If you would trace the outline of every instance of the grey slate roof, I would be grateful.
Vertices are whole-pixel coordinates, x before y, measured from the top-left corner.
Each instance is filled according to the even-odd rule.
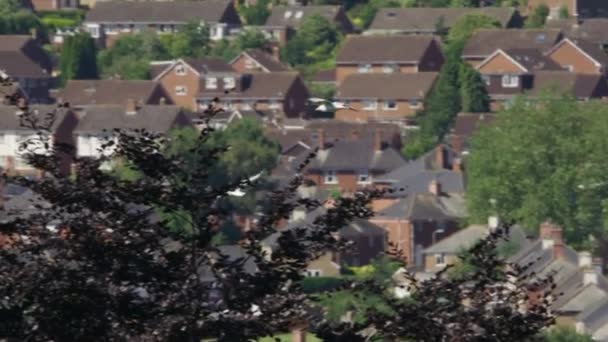
[[[74,132],[77,133],[99,133],[104,130],[123,129],[145,129],[152,132],[167,132],[179,122],[185,122],[189,121],[185,116],[180,107],[171,105],[145,105],[139,108],[136,114],[127,114],[125,106],[99,105],[94,106],[88,106],[84,108],[84,112]]]
[[[542,52],[546,52],[558,42],[562,37],[561,31],[557,29],[520,29],[516,30],[508,29],[483,29],[475,32],[464,47],[463,53],[463,57],[473,57],[484,58],[490,55],[499,49],[507,50],[512,49],[537,49]]]
[[[389,218],[396,218],[414,220],[452,220],[466,217],[466,209],[463,195],[451,194],[445,194],[438,196],[428,193],[409,194],[407,197],[401,198],[393,205],[377,213],[376,217]]]
[[[577,321],[584,322],[585,328],[591,331],[595,331],[601,328],[608,323],[608,298],[604,297],[605,298],[598,298],[595,305],[583,312],[576,317]]]
[[[436,33],[437,24],[443,17],[443,26],[449,29],[462,17],[469,14],[482,14],[491,17],[500,23],[501,27],[506,27],[517,12],[514,8],[500,7],[470,8],[424,8],[383,8],[378,11],[368,31],[376,31],[423,32]]]
[[[208,23],[215,23],[222,22],[224,15],[229,7],[233,5],[231,0],[206,0],[202,1],[143,1],[139,2],[125,1],[118,1],[98,2],[88,13],[85,22],[106,23],[184,23],[194,20],[197,21],[204,21]]]
[[[49,77],[52,70],[52,63],[50,58],[46,52],[42,49],[41,45],[34,41],[30,36],[24,35],[0,35],[0,70],[6,72],[9,76],[17,78],[44,78]]]
[[[0,223],[7,223],[19,219],[26,219],[35,215],[42,215],[46,209],[50,208],[51,204],[43,199],[41,196],[28,189],[24,192],[11,198],[5,202],[3,207],[0,211]]]
[[[352,141],[338,141],[332,144],[334,145],[318,151],[316,158],[313,159],[308,167],[309,170],[328,171],[326,170],[339,171],[347,171],[368,170],[371,172],[386,173],[402,166],[406,163],[400,152],[391,147],[387,147],[380,150],[374,150],[374,139],[362,138],[361,139]]]
[[[420,72],[416,73],[366,74],[354,74],[347,77],[339,86],[336,92],[335,99],[367,99],[390,100],[424,100],[432,88],[437,78],[438,74],[434,72]]]
[[[332,22],[339,12],[341,7],[332,5],[309,5],[307,6],[274,6],[269,17],[268,17],[264,26],[269,27],[285,27],[298,28],[305,19],[314,15],[319,15]]]
[[[0,131],[32,131],[32,128],[23,127],[20,118],[21,111],[13,105],[0,105]],[[54,121],[51,128],[54,130],[60,125],[69,113],[69,110],[65,109],[59,109],[54,105],[31,105],[29,108],[30,112],[40,118],[41,124],[45,122],[44,119],[48,114],[53,113],[54,117]]]
[[[69,103],[76,106],[96,104],[99,105],[125,105],[130,98],[147,104],[154,93],[160,91],[164,92],[161,86],[156,81],[142,80],[70,80],[62,90],[58,93],[57,97]],[[170,101],[169,95],[165,95],[165,100]]]
[[[336,59],[336,64],[359,63],[419,63],[423,58],[428,48],[433,44],[439,44],[433,36],[421,35],[398,35],[376,36],[348,35]]]
[[[424,250],[424,254],[435,254],[439,253],[450,254],[456,254],[473,246],[478,241],[489,235],[488,225],[473,225],[460,230],[441,240]],[[527,243],[525,234],[519,226],[513,226],[509,232],[509,241],[514,241],[523,247]]]

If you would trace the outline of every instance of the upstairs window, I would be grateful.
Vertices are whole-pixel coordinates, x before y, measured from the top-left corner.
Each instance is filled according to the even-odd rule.
[[[371,179],[368,171],[367,170],[363,170],[359,172],[358,177],[358,183],[361,184],[369,184],[371,181]]]
[[[393,64],[387,64],[383,66],[383,72],[386,73],[392,73],[397,71],[398,69],[397,65]]]
[[[187,94],[187,87],[177,85],[179,86],[175,86],[175,94],[178,96],[186,96]]]
[[[335,171],[326,171],[324,174],[324,183],[327,184],[337,184],[338,182],[337,176]]]
[[[284,18],[287,19],[291,18],[292,14],[292,11],[286,11],[284,14]]]
[[[519,77],[516,75],[503,75],[502,78],[502,86],[505,88],[515,88],[519,86]]]
[[[388,100],[384,102],[383,109],[386,110],[395,110],[397,109],[397,105],[396,101],[392,100]]]
[[[186,70],[184,65],[182,64],[178,64],[175,69],[176,76],[177,75],[181,75],[179,76],[186,75]]]
[[[213,77],[207,77],[205,81],[206,89],[217,89],[217,78]]]
[[[236,85],[235,78],[233,77],[224,77],[223,80],[224,85],[224,89],[234,89]]]
[[[298,11],[297,13],[296,11],[295,18],[297,19],[301,19],[303,15],[303,11]]]
[[[359,65],[358,70],[359,73],[370,73],[372,68],[371,64],[361,64],[363,65]]]
[[[435,254],[435,262],[436,266],[442,266],[446,265],[446,261],[445,254],[441,253],[437,253],[439,254]]]
[[[363,104],[362,109],[365,110],[376,110],[377,108],[377,102],[374,100],[364,100],[362,104]]]

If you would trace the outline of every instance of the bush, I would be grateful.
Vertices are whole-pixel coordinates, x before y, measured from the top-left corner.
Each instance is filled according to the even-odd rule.
[[[302,280],[300,284],[301,284],[302,288],[305,293],[316,293],[335,289],[339,287],[343,283],[343,279],[332,277],[309,277]]]

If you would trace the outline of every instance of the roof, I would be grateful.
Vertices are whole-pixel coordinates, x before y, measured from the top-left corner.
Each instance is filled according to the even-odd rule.
[[[600,82],[606,82],[604,78],[600,75],[588,74],[577,74],[566,71],[539,71],[534,74],[533,86],[529,93],[533,95],[537,95],[543,90],[547,88],[556,88],[561,91],[569,93],[578,98],[588,98],[595,97],[595,91]]]
[[[267,72],[273,72],[288,71],[289,69],[288,67],[277,60],[270,54],[260,49],[249,49],[242,52],[236,57],[233,60],[230,64],[231,64],[241,55],[246,55],[254,60]]]
[[[453,194],[443,194],[439,196],[431,193],[415,193],[399,199],[396,203],[382,210],[375,215],[379,218],[394,218],[414,220],[452,220],[466,217],[466,209],[463,195]]]
[[[431,90],[437,78],[438,74],[434,72],[421,72],[419,73],[363,74],[354,74],[347,77],[339,86],[336,92],[335,98],[340,99],[351,99],[406,100],[423,100]]]
[[[433,36],[421,35],[361,36],[363,35],[348,35],[341,49],[336,58],[336,64],[353,63],[420,63],[431,44],[438,44]]]
[[[245,88],[241,91],[234,91],[226,93],[212,93],[205,91],[199,94],[199,98],[212,98],[219,97],[223,100],[230,99],[283,99],[289,89],[299,77],[298,72],[271,72],[269,73],[256,73],[249,75],[245,75],[243,83]]]
[[[601,44],[608,42],[608,37],[605,35],[608,30],[608,18],[594,18],[590,19],[586,19],[580,23],[576,21],[575,22],[567,21],[556,21],[560,26],[568,37],[578,39],[583,39],[594,43]],[[553,21],[548,22],[550,25]]]
[[[386,147],[381,150],[374,150],[374,138],[363,138],[351,141],[344,140],[342,141],[337,141],[323,149],[319,150],[314,158],[308,166],[308,170],[323,171],[327,170],[332,171],[349,170],[353,171],[362,170],[369,170],[370,172],[383,173],[389,172],[400,167],[406,163],[400,152],[391,147]],[[352,152],[357,150],[357,154]]]
[[[0,35],[0,69],[10,76],[16,78],[21,78],[25,77],[30,78],[49,77],[52,69],[52,63],[50,58],[40,45],[29,36],[19,35]]]
[[[584,323],[585,329],[594,332],[599,329],[603,327],[608,321],[608,298],[604,297],[605,298],[597,298],[595,304],[577,316],[576,320]]]
[[[173,128],[180,115],[183,115],[180,107],[172,105],[145,105],[139,108],[136,114],[127,114],[125,106],[111,105],[93,105],[84,107],[84,111],[74,132],[77,133],[99,133],[104,130],[123,129],[144,129],[153,132],[165,132]]]
[[[48,201],[44,200],[41,196],[29,189],[24,192],[11,198],[4,203],[3,208],[0,209],[0,222],[4,223],[13,221],[17,219],[26,219],[34,215],[44,214],[44,209],[48,209],[52,206]]]
[[[186,58],[180,59],[191,67],[198,72],[202,74],[211,73],[235,73],[235,71],[230,64],[219,58],[209,57],[203,58]]]
[[[424,254],[434,254],[438,253],[453,254],[457,254],[464,250],[468,249],[474,245],[478,241],[489,235],[489,229],[487,225],[480,225],[478,224],[469,226],[450,235],[424,250]],[[509,231],[509,241],[515,241],[520,245],[526,242],[526,236],[520,226],[512,226]]]
[[[258,268],[256,264],[254,259],[250,257],[247,253],[241,246],[237,245],[223,245],[217,247],[221,255],[227,257],[227,261],[232,262],[238,261],[240,259],[246,259],[242,266],[244,272],[251,275],[257,272]],[[199,267],[198,272],[200,280],[204,282],[213,282],[216,278],[211,268],[208,264],[204,264],[203,266]]]
[[[147,104],[150,99],[155,92],[162,88],[157,82],[145,80],[69,80],[64,89],[60,91],[57,97],[71,104],[77,106],[95,104],[103,105],[107,104],[114,105],[125,105],[130,98]]]
[[[564,44],[570,44],[576,47],[582,53],[588,57],[594,60],[594,62],[604,65],[608,64],[608,54],[605,53],[599,43],[595,43],[582,39],[572,39],[566,38],[554,46],[547,54],[549,55],[557,49]]]
[[[564,70],[561,66],[549,58],[538,49],[534,48],[509,48],[504,52],[518,63],[528,70]]]
[[[333,5],[309,5],[307,6],[274,6],[269,17],[268,17],[264,26],[271,27],[287,27],[298,28],[305,19],[314,15],[319,15],[327,19],[331,22],[335,19],[341,8],[341,6]]]
[[[5,131],[34,131],[30,128],[23,127],[20,118],[21,111],[15,105],[0,105],[0,130]],[[52,128],[54,130],[60,125],[68,114],[70,110],[58,108],[56,105],[30,105],[29,109],[31,113],[37,115],[44,123],[44,119],[49,113],[54,113],[55,117]]]
[[[335,83],[336,81],[336,70],[337,69],[333,68],[331,69],[327,69],[318,71],[313,77],[311,81],[313,82],[326,83]]]
[[[561,39],[562,35],[561,31],[556,29],[482,29],[475,32],[464,47],[463,53],[463,57],[470,57],[485,58],[499,49],[505,50],[522,48],[527,49],[536,49],[542,52],[546,52]]]
[[[506,27],[517,12],[515,9],[506,7],[462,8],[419,8],[381,8],[377,13],[368,31],[379,30],[408,32],[429,32],[436,33],[437,24],[442,19],[444,28],[450,28],[462,17],[469,14],[482,14],[493,18],[499,22],[502,27]]]
[[[455,123],[452,130],[452,134],[459,136],[468,137],[472,136],[479,128],[488,125],[492,124],[496,118],[496,113],[459,113],[456,118]]]
[[[206,0],[204,1],[109,1],[98,2],[87,14],[85,21],[90,22],[113,23],[135,22],[150,23],[185,23],[193,20],[213,23],[222,22],[224,15],[229,7],[233,5],[231,0]]]

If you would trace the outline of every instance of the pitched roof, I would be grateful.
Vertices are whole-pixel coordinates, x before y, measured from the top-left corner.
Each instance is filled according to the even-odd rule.
[[[578,39],[583,39],[598,44],[604,44],[608,42],[608,38],[605,33],[608,31],[608,18],[592,18],[590,19],[586,19],[580,23],[577,21],[549,21],[548,24],[552,24],[554,22],[559,25],[568,37]]]
[[[608,54],[605,53],[599,43],[595,43],[582,39],[575,39],[565,38],[557,44],[546,54],[549,55],[555,51],[564,44],[569,44],[580,50],[581,53],[594,60],[594,62],[604,65],[608,64]]]
[[[336,70],[337,69],[333,68],[331,69],[327,69],[318,71],[313,77],[311,81],[313,82],[326,83],[335,83],[336,81]]]
[[[451,194],[443,194],[439,196],[431,193],[415,193],[399,199],[396,203],[382,210],[376,214],[376,217],[385,218],[397,218],[413,220],[425,220],[429,219],[438,220],[452,220],[466,217],[466,209],[463,195]]]
[[[475,32],[464,47],[463,53],[463,57],[480,57],[484,58],[499,49],[507,50],[520,48],[533,49],[537,49],[543,52],[547,51],[561,39],[562,34],[560,30],[554,29],[482,29]]]
[[[219,97],[223,100],[228,99],[284,99],[289,89],[299,78],[298,72],[271,72],[269,73],[256,73],[249,75],[244,75],[244,89],[241,91],[233,91],[226,93],[209,93],[207,90],[199,94],[199,98],[212,98]]]
[[[555,62],[549,58],[538,49],[534,48],[510,48],[505,51],[507,55],[514,59],[518,63],[523,66],[529,71],[534,70],[563,70],[563,68]]]
[[[115,23],[133,22],[152,23],[185,23],[193,20],[211,23],[222,22],[225,13],[232,4],[232,0],[206,0],[202,1],[108,1],[98,2],[87,14],[85,21],[90,22]]]
[[[164,91],[160,85],[155,81],[141,80],[70,80],[57,96],[64,101],[76,106],[96,104],[101,105],[126,105],[127,101],[131,99],[147,104],[154,93],[158,91]],[[166,100],[171,101],[167,94]]]
[[[492,124],[496,118],[496,113],[459,113],[456,118],[454,126],[452,130],[452,134],[465,137],[470,137],[476,131],[481,127]]]
[[[45,210],[51,208],[51,204],[45,200],[38,194],[29,189],[24,192],[11,198],[5,202],[0,210],[0,222],[7,223],[19,219],[26,219],[31,217],[34,215],[40,215],[44,214]]]
[[[421,35],[402,35],[376,36],[348,35],[336,59],[336,64],[353,63],[420,63],[428,48],[433,44],[438,44],[433,36]]]
[[[9,131],[32,131],[32,129],[24,127],[20,119],[22,111],[12,105],[0,105],[0,130]],[[31,105],[29,108],[30,112],[40,118],[42,125],[50,114],[54,114],[54,119],[52,129],[56,129],[70,112],[68,109],[63,108],[59,108],[55,105]]]
[[[368,170],[371,172],[386,173],[400,167],[406,163],[400,152],[391,147],[387,147],[380,150],[375,150],[374,145],[374,139],[364,138],[352,141],[338,141],[325,148],[318,151],[316,156],[311,162],[308,167],[309,170],[322,171],[329,170],[333,171],[348,170]],[[357,154],[352,152],[357,150]]]
[[[608,321],[608,298],[605,297],[601,298],[597,298],[595,304],[590,307],[577,316],[576,320],[585,324],[585,329],[590,331],[595,332],[603,327]],[[604,338],[597,340],[605,340],[605,336]]]
[[[52,63],[48,55],[37,42],[33,40],[30,36],[16,35],[0,35],[0,69],[10,76],[15,78],[30,77],[49,77],[52,69]]]
[[[363,74],[354,74],[349,76],[341,83],[336,92],[335,98],[340,99],[368,99],[391,100],[423,100],[431,90],[437,78],[438,74],[434,72],[421,72],[419,73]]]
[[[198,72],[202,74],[209,73],[235,73],[235,71],[230,64],[219,58],[211,57],[207,57],[203,58],[183,58],[182,60],[191,67]]]
[[[487,225],[471,225],[452,234],[439,241],[433,245],[424,250],[423,253],[428,254],[442,253],[451,254],[456,254],[473,246],[478,241],[489,235],[489,229]],[[509,241],[515,241],[518,245],[522,247],[527,243],[526,236],[520,226],[512,226],[509,231]]]
[[[285,65],[283,64],[268,53],[260,49],[249,49],[242,52],[229,63],[232,64],[241,55],[247,55],[254,60],[267,72],[274,72],[287,71],[290,69]]]
[[[99,133],[104,130],[123,129],[144,129],[154,132],[166,132],[174,127],[180,116],[184,115],[180,107],[172,105],[145,105],[139,108],[136,114],[127,114],[125,106],[113,105],[93,105],[84,108],[84,112],[74,132],[77,133]]]
[[[314,15],[319,15],[327,19],[332,22],[341,9],[341,6],[333,5],[310,5],[306,6],[274,6],[269,17],[268,17],[264,26],[271,27],[287,27],[298,28],[305,19]]]
[[[555,88],[560,91],[566,92],[578,98],[590,98],[595,97],[595,93],[594,93],[600,82],[606,82],[605,78],[601,75],[585,74],[577,74],[565,71],[537,71],[534,75],[533,86],[529,93],[533,95],[538,95],[543,90],[547,88]]]
[[[437,25],[441,19],[445,28],[450,28],[462,17],[469,14],[482,14],[491,17],[500,23],[501,27],[506,27],[517,12],[514,8],[500,7],[486,7],[482,8],[384,8],[380,9],[377,13],[369,29],[370,31],[377,30],[382,30],[406,32],[436,32]]]

